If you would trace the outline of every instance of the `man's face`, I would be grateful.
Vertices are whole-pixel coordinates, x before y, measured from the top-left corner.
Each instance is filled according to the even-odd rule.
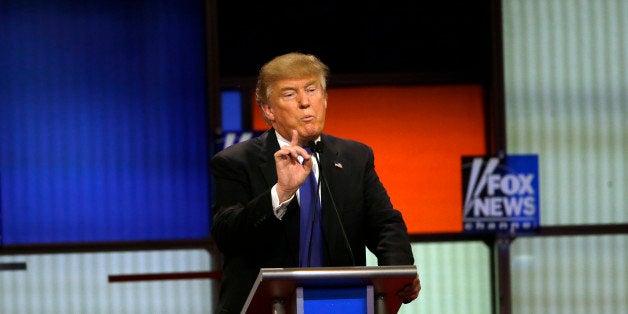
[[[269,104],[262,104],[262,109],[276,131],[289,141],[292,137],[292,130],[297,130],[299,135],[299,144],[303,145],[310,141],[315,140],[322,132],[324,126],[327,103],[327,96],[316,76],[299,79],[287,79],[277,81],[272,87],[272,91],[269,96]]]

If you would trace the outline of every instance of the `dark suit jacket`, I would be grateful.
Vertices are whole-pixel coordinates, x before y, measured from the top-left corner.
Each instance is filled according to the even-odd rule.
[[[275,164],[273,154],[280,149],[273,129],[256,138],[233,145],[218,153],[211,159],[211,168],[215,181],[215,199],[212,235],[224,257],[223,272],[218,313],[239,313],[261,268],[274,267],[298,267],[299,237],[299,207],[295,196],[281,221],[273,213],[270,189],[277,181]],[[320,140],[326,145],[320,156],[320,165],[323,177],[327,180],[331,195],[322,183],[322,221],[325,243],[324,266],[352,266],[351,250],[354,256],[355,266],[365,266],[365,246],[378,257],[378,265],[410,265],[414,263],[406,228],[400,212],[393,208],[388,195],[375,172],[373,151],[367,145],[323,134]],[[341,219],[352,250],[347,248],[339,223]],[[340,217],[335,212],[334,203]]]

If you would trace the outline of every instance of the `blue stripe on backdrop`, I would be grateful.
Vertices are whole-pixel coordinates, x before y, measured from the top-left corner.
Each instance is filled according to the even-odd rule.
[[[207,237],[209,230],[209,186],[208,157],[204,1],[58,1],[53,4],[43,0],[4,4],[0,19],[0,63],[3,73],[0,85],[0,145],[1,201],[4,244],[18,244],[105,241],[160,240]]]
[[[223,132],[226,131],[242,131],[242,99],[241,92],[237,90],[225,90],[221,92],[221,106],[222,128]]]

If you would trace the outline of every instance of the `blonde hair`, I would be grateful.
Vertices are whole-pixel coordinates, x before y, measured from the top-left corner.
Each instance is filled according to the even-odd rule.
[[[285,79],[296,79],[314,75],[319,79],[323,92],[326,93],[326,81],[330,69],[315,56],[310,54],[305,54],[297,52],[287,53],[276,57],[264,65],[260,70],[256,86],[255,96],[258,104],[267,103],[272,90],[272,85],[277,81]]]

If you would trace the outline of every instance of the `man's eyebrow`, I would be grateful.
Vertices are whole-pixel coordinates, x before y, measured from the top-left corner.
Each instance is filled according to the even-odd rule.
[[[298,87],[292,86],[284,86],[286,87],[281,87],[279,90],[280,92],[287,91],[291,90],[294,91],[298,89]],[[304,88],[314,85],[318,85],[317,84],[318,81],[314,79],[304,84]]]
[[[297,89],[297,88],[290,86],[286,87],[279,88],[281,89],[278,91],[282,92],[284,91],[288,91],[292,90],[293,91]]]

